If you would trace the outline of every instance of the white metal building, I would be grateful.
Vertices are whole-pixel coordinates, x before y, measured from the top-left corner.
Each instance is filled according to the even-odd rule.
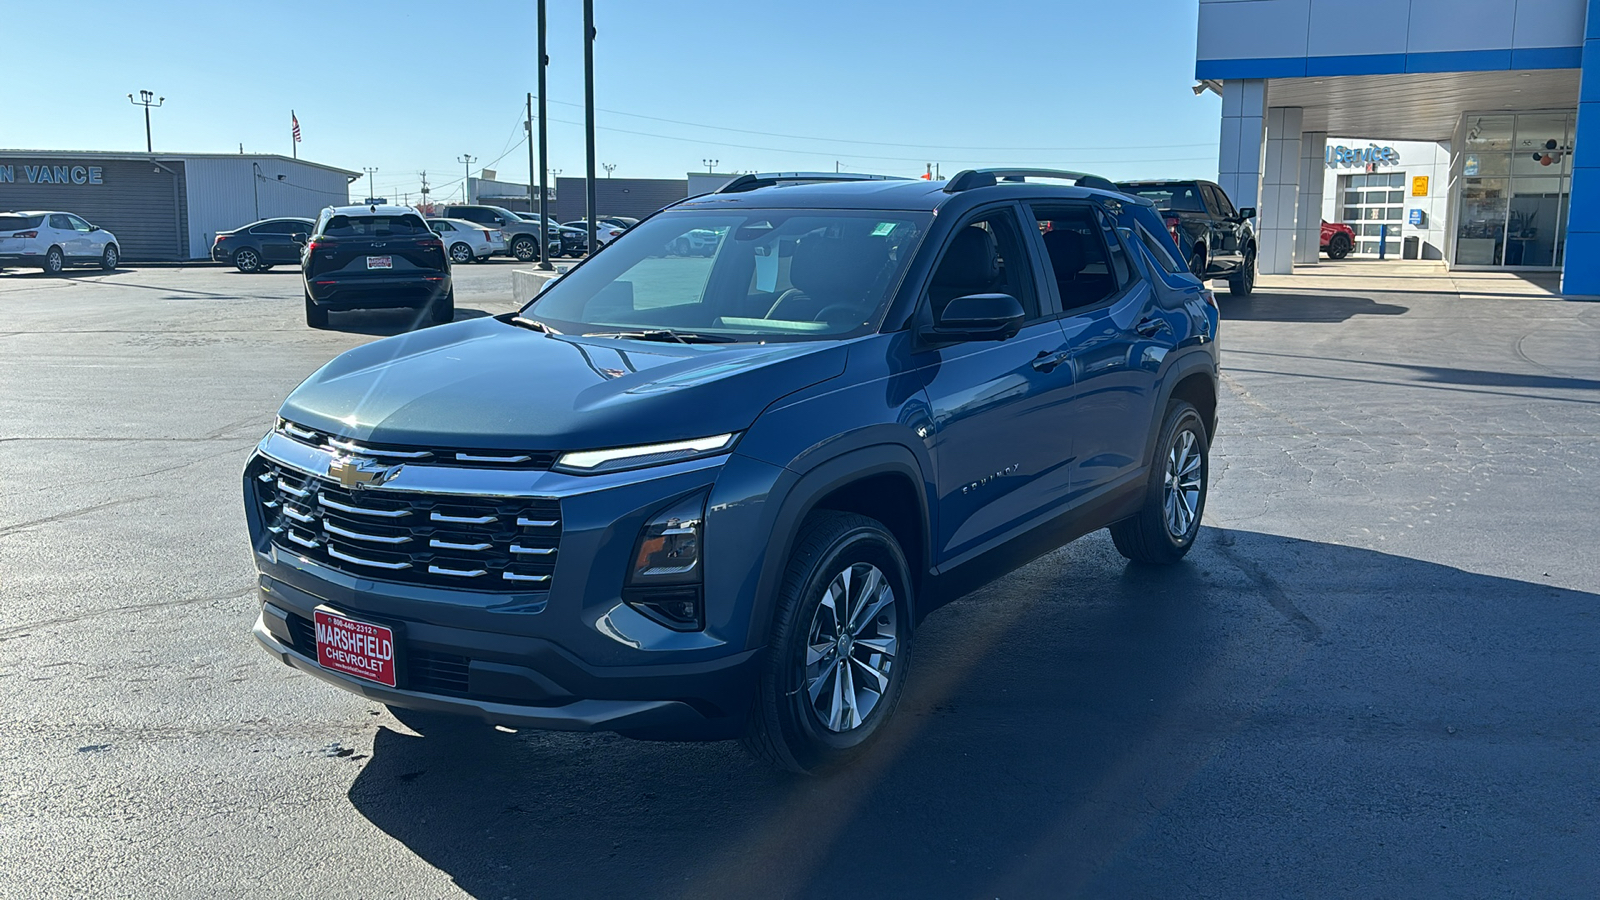
[[[71,212],[116,234],[125,260],[164,261],[208,258],[214,234],[276,215],[314,217],[322,207],[349,203],[349,183],[362,176],[357,172],[276,155],[137,153],[23,150],[0,150],[0,210],[57,210]]]

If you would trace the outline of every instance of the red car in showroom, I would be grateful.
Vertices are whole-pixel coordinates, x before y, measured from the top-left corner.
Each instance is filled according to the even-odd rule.
[[[1327,254],[1330,259],[1338,260],[1346,257],[1353,250],[1354,240],[1354,231],[1349,225],[1328,222],[1324,220],[1321,225],[1320,249]]]

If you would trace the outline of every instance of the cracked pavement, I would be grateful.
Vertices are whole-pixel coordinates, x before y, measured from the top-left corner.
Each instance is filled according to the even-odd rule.
[[[0,763],[0,897],[580,897],[1589,895],[1600,881],[1600,490],[1600,305],[1419,293],[1270,293],[1222,300],[1225,378],[1204,534],[1185,564],[1162,571],[1126,566],[1103,533],[1091,535],[936,613],[920,628],[909,689],[889,738],[865,764],[833,778],[798,780],[761,769],[731,745],[646,744],[606,735],[488,733],[463,743],[420,737],[378,707],[271,661],[247,634],[257,608],[239,498],[240,469],[283,395],[336,352],[404,326],[398,313],[336,318],[342,332],[304,329],[294,272],[248,276],[206,267],[0,277]],[[462,314],[506,311],[510,264],[458,269]]]

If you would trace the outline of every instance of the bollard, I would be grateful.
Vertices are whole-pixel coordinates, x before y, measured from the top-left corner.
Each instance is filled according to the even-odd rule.
[[[1386,258],[1386,240],[1389,225],[1385,224],[1380,226],[1380,230],[1379,253],[1378,257],[1380,261]]]

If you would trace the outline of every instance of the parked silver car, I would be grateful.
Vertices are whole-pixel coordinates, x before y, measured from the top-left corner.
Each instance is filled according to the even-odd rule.
[[[108,271],[115,269],[120,259],[120,247],[114,235],[71,213],[50,211],[0,212],[0,266],[39,267],[49,274],[59,274],[67,265],[97,265]]]

